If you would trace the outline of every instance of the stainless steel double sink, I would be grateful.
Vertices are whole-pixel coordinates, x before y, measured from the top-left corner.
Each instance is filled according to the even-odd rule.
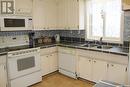
[[[107,45],[103,45],[91,44],[85,44],[80,46],[85,47],[93,48],[102,49],[109,49],[113,48],[113,46]]]

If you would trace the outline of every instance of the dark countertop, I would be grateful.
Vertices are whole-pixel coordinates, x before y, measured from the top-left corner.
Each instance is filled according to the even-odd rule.
[[[83,47],[82,45],[86,43],[73,43],[67,42],[63,42],[61,43],[57,43],[43,44],[36,44],[35,47],[40,47],[41,49],[44,48],[52,47],[57,46],[66,47],[80,49],[87,50],[98,51],[103,52],[116,54],[128,56],[129,50],[128,48],[114,47],[110,49],[104,50],[106,49],[101,49],[89,47]],[[0,49],[0,55],[6,54],[7,52],[12,51],[20,50],[25,49],[29,49],[30,47],[26,45],[27,46],[23,46],[11,47]]]
[[[10,47],[2,48],[0,50],[0,55],[6,55],[7,53],[7,52],[20,50],[25,49],[29,49],[30,48],[29,45],[25,45],[23,46]]]
[[[78,43],[80,44],[76,43],[72,44],[74,43],[66,43],[68,44],[64,43],[61,43],[57,45],[60,45],[58,46],[68,47],[80,49],[89,50],[102,52],[109,53],[117,54],[121,55],[125,55],[128,56],[129,52],[129,48],[123,48],[115,46],[114,46],[110,49],[100,49],[92,47],[85,47],[81,46],[84,44],[82,43]]]

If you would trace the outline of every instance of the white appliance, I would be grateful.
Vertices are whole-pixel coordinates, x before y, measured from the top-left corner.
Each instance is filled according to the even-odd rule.
[[[58,44],[60,41],[60,36],[61,35],[57,34],[55,36],[55,40]]]
[[[7,59],[8,71],[9,83],[10,87],[26,87],[41,81],[42,79],[41,71],[40,52],[40,48],[30,48],[32,49],[27,49],[15,51],[8,52]]]
[[[19,35],[15,36],[0,36],[0,48],[13,47],[25,45],[29,45],[29,39],[28,35]]]
[[[128,68],[129,66],[128,71],[128,85],[130,85],[130,46],[129,48],[129,63]]]
[[[76,61],[75,50],[68,48],[63,48],[61,47],[58,49],[59,53],[59,72],[70,77],[75,78],[77,77],[76,70]]]
[[[18,16],[0,16],[0,30],[3,31],[11,31],[18,30],[16,31],[21,30],[32,30],[33,26],[32,28],[33,24],[32,21],[32,17]]]

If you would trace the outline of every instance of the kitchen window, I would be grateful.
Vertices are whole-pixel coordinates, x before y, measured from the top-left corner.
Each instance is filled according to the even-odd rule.
[[[86,0],[86,23],[87,39],[93,40],[97,40],[101,37],[103,37],[103,40],[109,42],[123,43],[122,42],[123,30],[122,26],[123,28],[123,21],[122,21],[123,19],[122,4],[121,0]]]

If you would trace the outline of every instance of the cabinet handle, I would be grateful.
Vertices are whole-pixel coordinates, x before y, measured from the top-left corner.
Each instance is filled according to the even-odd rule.
[[[6,70],[6,66],[4,66],[4,70]]]
[[[107,64],[107,67],[109,67],[109,64]]]
[[[113,63],[111,66],[114,67]]]
[[[125,71],[127,72],[127,66]]]
[[[96,61],[93,62],[96,63]]]
[[[78,30],[79,29],[79,25],[77,25]]]

